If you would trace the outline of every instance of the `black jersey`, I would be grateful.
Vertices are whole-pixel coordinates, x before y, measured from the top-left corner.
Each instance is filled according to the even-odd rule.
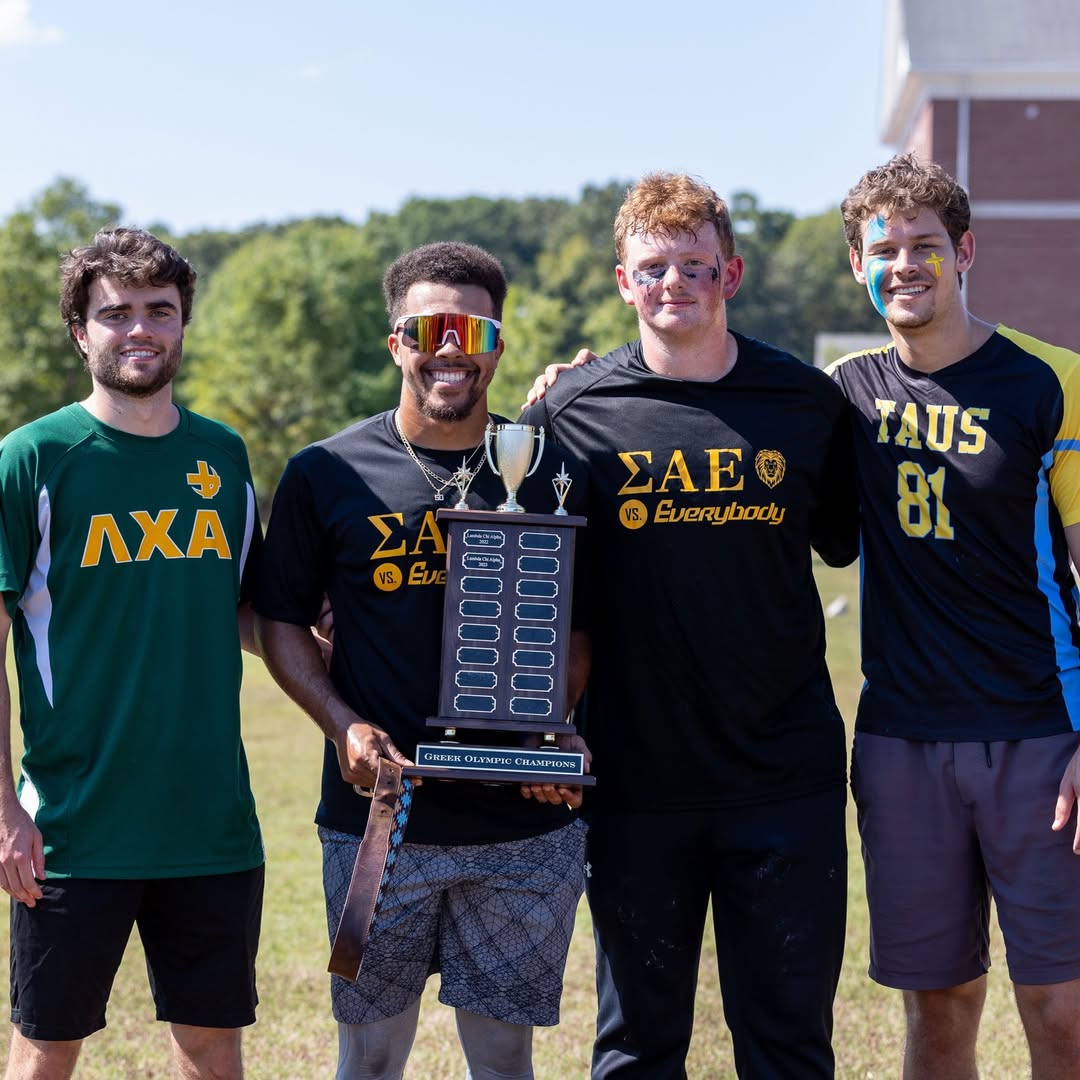
[[[268,618],[305,626],[314,624],[325,592],[334,609],[334,648],[330,675],[343,700],[361,717],[386,730],[399,750],[411,759],[417,743],[439,737],[425,722],[438,713],[438,689],[446,559],[445,527],[436,521],[435,494],[417,465],[409,459],[396,433],[392,411],[369,418],[301,451],[289,461],[275,495],[255,609]],[[466,844],[504,841],[542,833],[572,820],[566,809],[522,798],[518,786],[428,781],[417,793],[407,830],[410,843]],[[315,821],[331,829],[362,835],[370,803],[342,779],[334,745],[326,740],[321,800]],[[518,497],[527,508],[549,513],[557,505],[551,479],[565,460],[574,482],[567,500],[569,513],[584,513],[586,487],[580,469],[549,443],[534,475],[523,483]],[[507,497],[502,481],[484,464],[470,486],[468,500],[472,509],[492,509]],[[428,467],[447,477],[462,464],[462,453],[413,448]],[[499,734],[484,732],[484,743],[496,742]],[[583,607],[575,605],[575,619],[582,618]]]
[[[598,783],[589,799],[606,806],[681,808],[772,801],[844,783],[844,732],[826,671],[823,614],[812,573],[811,542],[833,563],[850,562],[858,551],[847,403],[824,374],[763,343],[737,335],[738,357],[733,370],[716,382],[683,381],[658,375],[645,366],[638,341],[584,368],[570,370],[523,419],[544,426],[589,469],[593,600],[593,665],[586,697],[586,730]]]
[[[866,680],[858,711],[857,728],[877,734],[929,740],[1006,740],[1049,735],[1080,727],[1080,633],[1077,628],[1077,595],[1062,527],[1080,522],[1080,357],[1001,327],[975,353],[931,375],[906,367],[893,346],[842,358],[829,369],[856,409],[856,460],[863,519],[862,667]]]

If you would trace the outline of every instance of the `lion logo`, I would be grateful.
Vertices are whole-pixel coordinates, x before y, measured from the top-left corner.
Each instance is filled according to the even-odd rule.
[[[786,462],[784,457],[780,452],[773,450],[761,450],[756,455],[754,460],[755,470],[758,477],[765,485],[771,489],[775,488],[783,480],[786,470]]]

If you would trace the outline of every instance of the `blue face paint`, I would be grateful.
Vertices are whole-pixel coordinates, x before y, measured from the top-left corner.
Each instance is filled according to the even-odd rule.
[[[632,273],[632,278],[635,284],[648,290],[661,283],[663,279],[663,272],[656,275],[648,274],[641,271],[634,270]]]
[[[864,259],[863,267],[868,293],[876,310],[885,318],[886,314],[885,304],[881,291],[881,286],[886,270],[886,260],[880,257],[871,256]],[[868,223],[864,239],[864,246],[885,239],[885,221],[879,214]]]

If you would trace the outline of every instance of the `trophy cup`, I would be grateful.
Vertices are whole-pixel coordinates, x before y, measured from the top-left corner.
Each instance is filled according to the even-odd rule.
[[[447,568],[438,716],[427,718],[428,727],[443,729],[442,741],[417,745],[414,765],[402,770],[409,776],[505,783],[593,785],[596,780],[584,772],[584,754],[557,749],[557,734],[575,734],[576,728],[565,720],[575,533],[586,519],[568,514],[563,505],[571,480],[564,467],[553,481],[558,504],[552,514],[529,513],[517,500],[518,487],[539,467],[544,445],[544,429],[520,424],[490,424],[485,435],[487,461],[502,480],[508,498],[495,510],[439,509],[436,517],[447,527]],[[459,729],[541,736],[541,745],[534,747],[459,742]]]
[[[516,493],[522,482],[536,470],[543,453],[545,434],[543,427],[538,429],[529,425],[508,423],[499,425],[489,424],[485,430],[485,451],[488,463],[503,481],[507,494],[507,500],[497,507],[497,512],[524,512],[524,508],[516,501]],[[533,454],[533,442],[539,438],[534,462],[530,465]],[[497,461],[492,456],[492,443],[494,439]]]

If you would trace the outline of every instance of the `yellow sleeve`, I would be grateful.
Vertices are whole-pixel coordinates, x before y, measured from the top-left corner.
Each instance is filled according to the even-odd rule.
[[[1062,389],[1063,403],[1062,421],[1054,440],[1052,464],[1049,475],[1051,496],[1064,526],[1080,523],[1080,354],[1064,348],[1050,345],[1034,338],[999,325],[998,332],[1047,364],[1055,373]]]

